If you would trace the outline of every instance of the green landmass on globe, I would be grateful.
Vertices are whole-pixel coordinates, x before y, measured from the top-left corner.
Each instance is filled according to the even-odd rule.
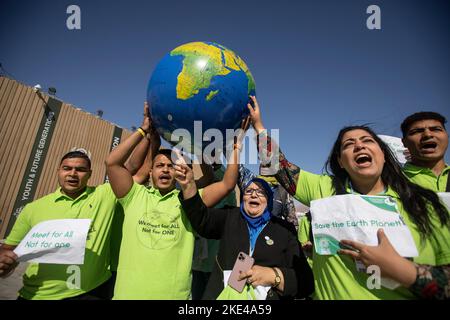
[[[238,55],[231,50],[219,44],[212,42],[191,42],[177,47],[166,54],[153,71],[147,90],[147,100],[151,106],[151,113],[156,129],[163,138],[173,145],[181,146],[189,150],[203,150],[209,142],[207,138],[201,141],[194,141],[195,132],[199,132],[199,128],[195,129],[195,125],[201,124],[202,134],[210,129],[218,130],[223,137],[224,147],[233,143],[225,141],[227,129],[237,130],[240,126],[242,119],[248,115],[248,109],[249,95],[255,95],[255,81],[246,64]],[[190,132],[190,137],[185,136],[185,131]]]
[[[204,89],[209,88],[211,81],[214,76],[229,74],[232,70],[237,71],[244,71],[248,77],[248,93],[255,89],[255,85],[253,77],[244,61],[232,51],[218,44],[209,44],[202,42],[193,42],[178,47],[171,51],[172,56],[182,55],[184,57],[183,62],[183,68],[177,78],[178,79],[176,91],[177,93],[177,98],[185,100],[190,98],[199,93],[200,89]],[[218,93],[218,89],[209,93],[206,99],[209,101]],[[200,59],[205,56],[209,59]]]

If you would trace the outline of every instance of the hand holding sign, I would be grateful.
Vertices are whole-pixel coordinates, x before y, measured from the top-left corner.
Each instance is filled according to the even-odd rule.
[[[2,247],[0,247],[0,277],[7,277],[15,268],[18,264],[17,260],[18,258],[16,254],[10,249],[6,249]]]
[[[347,240],[340,241],[345,245],[349,245],[359,251],[356,251],[345,249],[339,251],[339,254],[347,255],[362,262],[367,267],[374,265],[379,267],[381,272],[382,277],[389,278],[399,282],[407,287],[415,281],[416,270],[414,264],[410,261],[400,256],[390,242],[383,229],[379,229],[377,234],[379,245],[377,246],[369,246],[355,241]]]
[[[399,256],[389,241],[382,228],[377,231],[378,242],[378,246],[369,246],[359,242],[351,240],[341,240],[341,242],[344,246],[342,247],[348,246],[348,249],[342,249],[338,251],[338,253],[350,256],[357,260],[362,261],[366,267],[373,265],[377,265],[381,262],[383,262],[387,259],[389,260],[393,256]]]
[[[377,234],[378,229],[383,228],[388,236],[394,247],[398,251],[400,255],[407,257],[413,257],[418,255],[417,249],[411,234],[408,228],[397,210],[395,201],[385,196],[349,195],[340,195],[313,201],[311,203],[312,227],[316,252],[321,255],[335,255],[340,248],[339,241],[343,239],[355,240],[355,241],[374,246],[378,243]]]

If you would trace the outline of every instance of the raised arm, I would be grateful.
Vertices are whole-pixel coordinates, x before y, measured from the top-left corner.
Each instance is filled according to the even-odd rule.
[[[114,192],[117,198],[123,198],[130,190],[133,184],[133,180],[132,175],[125,166],[125,162],[129,157],[133,151],[149,131],[151,124],[150,117],[145,117],[140,128],[124,141],[117,146],[109,155],[105,162],[106,164],[107,172],[113,192]]]
[[[142,139],[138,144],[132,153],[130,157],[126,162],[124,166],[125,166],[132,176],[136,175],[141,167],[143,166],[146,155],[148,151],[150,145],[150,141],[146,138],[147,139]]]
[[[295,202],[294,204],[293,196],[287,193],[287,191],[281,186],[279,186],[279,191],[282,195],[283,210],[282,213],[288,222],[292,223],[296,229],[297,231],[298,229],[298,219],[296,213]]]
[[[146,151],[146,155],[145,159],[137,172],[133,175],[133,179],[136,183],[141,184],[145,184],[148,180],[150,171],[152,167],[153,159],[155,155],[158,151],[161,145],[161,139],[159,135],[155,129],[151,129],[150,133],[147,134],[146,139],[142,139],[148,141],[149,141],[150,146],[147,145]],[[139,145],[136,149],[140,147],[140,143]],[[130,157],[133,158],[133,155]]]
[[[212,166],[203,161],[200,165],[200,169],[202,173],[202,177],[201,177],[197,180],[196,181],[196,185],[198,189],[204,188],[205,187],[213,183],[214,183],[214,170]]]
[[[159,149],[161,144],[161,140],[159,135],[154,127],[150,126],[149,131],[146,135],[145,139],[141,140],[132,153],[129,159],[126,161],[125,166],[132,176],[134,181],[139,184],[145,184],[148,180],[153,158],[156,153]],[[144,119],[149,118],[151,126],[152,120],[150,114],[149,106],[146,101],[144,104]]]
[[[175,165],[175,178],[180,186],[182,191],[180,194],[180,201],[184,210],[190,221],[193,228],[200,236],[211,239],[220,239],[222,235],[225,222],[228,213],[228,209],[210,209],[206,207],[198,193],[192,170],[186,163],[183,163],[182,157],[178,156],[179,161]]]
[[[205,187],[202,194],[202,198],[204,203],[207,207],[212,207],[216,205],[233,190],[236,184],[238,176],[238,167],[237,163],[228,163],[227,168],[221,181],[215,182]],[[238,157],[239,152],[237,148],[232,152]]]
[[[221,181],[211,184],[204,188],[202,196],[203,201],[207,207],[212,207],[217,204],[235,188],[238,179],[239,165],[239,161],[240,151],[242,147],[241,144],[247,130],[250,122],[250,118],[248,117],[242,121],[241,129],[235,140],[231,154],[227,162],[227,168],[224,175],[223,179]]]
[[[250,104],[247,106],[250,112],[252,124],[257,134],[257,142],[259,155],[261,163],[261,174],[266,175],[275,175],[278,181],[286,190],[290,194],[294,196],[296,192],[297,184],[300,172],[300,168],[294,164],[290,163],[286,158],[277,145],[268,134],[262,122],[260,108],[255,97],[251,96],[254,107]]]

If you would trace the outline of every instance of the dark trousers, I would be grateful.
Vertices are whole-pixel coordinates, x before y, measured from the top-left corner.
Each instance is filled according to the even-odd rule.
[[[205,272],[197,271],[193,270],[192,285],[191,291],[192,295],[192,300],[201,300],[203,295],[210,276],[212,274],[209,272]]]

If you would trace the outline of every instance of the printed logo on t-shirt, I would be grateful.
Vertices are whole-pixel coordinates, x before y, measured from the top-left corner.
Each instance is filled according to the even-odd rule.
[[[180,232],[181,216],[179,212],[175,215],[171,215],[166,212],[160,212],[156,210],[153,210],[149,213],[144,213],[142,217],[139,220],[137,226],[137,237],[144,246],[150,249],[159,250],[170,248],[177,243],[180,237]]]
[[[90,227],[89,231],[88,232],[87,238],[86,239],[87,241],[91,239],[93,235],[93,233],[94,233],[98,230],[96,230],[94,225],[92,224]]]

